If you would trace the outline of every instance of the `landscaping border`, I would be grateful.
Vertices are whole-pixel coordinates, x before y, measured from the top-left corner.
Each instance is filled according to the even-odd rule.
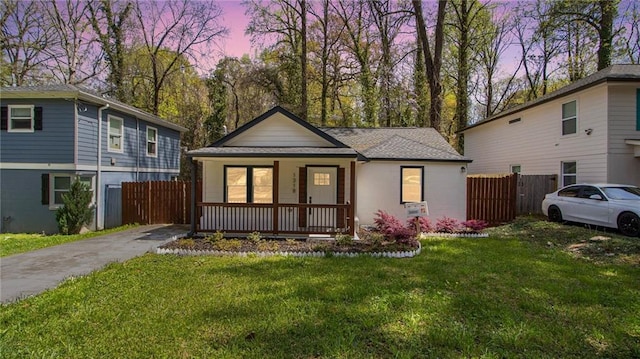
[[[485,238],[489,237],[488,233],[454,233],[434,232],[429,232],[425,233],[421,233],[420,238],[446,237],[455,238]]]
[[[376,257],[399,258],[411,258],[421,253],[421,245],[418,240],[418,248],[412,251],[386,252],[327,252],[321,251],[307,252],[285,251],[267,252],[263,251],[255,252],[242,252],[211,250],[168,249],[160,248],[155,249],[157,254],[171,254],[187,256],[199,256],[203,255],[218,256],[225,256],[248,257],[254,256],[259,257],[287,256],[298,257],[352,257],[367,256]]]

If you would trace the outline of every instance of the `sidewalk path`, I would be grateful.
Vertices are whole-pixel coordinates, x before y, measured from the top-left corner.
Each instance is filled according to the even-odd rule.
[[[72,276],[79,276],[88,274],[113,262],[121,262],[154,250],[158,246],[167,242],[188,232],[188,226],[182,225],[146,225],[127,230],[60,245],[0,258],[0,302],[7,303],[54,288],[62,281]]]

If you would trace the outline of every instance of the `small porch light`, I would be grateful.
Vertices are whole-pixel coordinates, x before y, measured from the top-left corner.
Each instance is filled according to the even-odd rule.
[[[461,173],[465,173],[466,172],[466,168],[465,166],[461,166],[460,171]]]

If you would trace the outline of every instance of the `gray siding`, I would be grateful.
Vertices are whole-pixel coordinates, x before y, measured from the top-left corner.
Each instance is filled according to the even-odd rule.
[[[640,88],[640,83],[634,83],[624,85],[610,86],[608,92],[609,102],[608,115],[609,119],[608,124],[609,135],[608,140],[608,182],[640,185],[640,157],[634,157],[634,150],[633,146],[626,144],[624,140],[631,139],[640,139],[640,131],[636,129],[637,103],[636,89]]]
[[[103,151],[102,160],[102,165],[105,167],[113,166],[122,167],[138,168],[179,169],[180,137],[179,132],[156,125],[150,125],[158,130],[158,157],[146,157],[146,129],[148,124],[144,121],[135,118],[118,112],[105,110],[103,114],[102,137],[102,147]],[[108,151],[108,115],[122,118],[124,123],[123,148],[122,153]]]
[[[55,218],[55,210],[50,210],[48,205],[41,204],[41,174],[50,172],[33,170],[0,170],[0,177],[2,178],[0,192],[1,199],[0,204],[0,211],[2,219],[2,225],[1,232],[19,233],[17,232],[38,233],[44,232],[48,234],[58,232],[57,225]]]
[[[30,133],[11,133],[6,131],[0,131],[0,149],[2,162],[17,163],[74,163],[74,123],[75,117],[74,102],[70,100],[56,99],[36,99],[32,100],[4,99],[0,103],[2,107],[14,104],[25,104],[43,108],[43,130]]]
[[[179,156],[173,154],[180,154],[180,133],[171,129],[163,128],[153,124],[149,124],[143,121],[140,121],[140,168],[147,168],[179,169]],[[146,155],[147,142],[146,141],[146,134],[147,126],[155,127],[158,131],[158,141],[157,145],[158,153],[157,157],[151,157]]]
[[[81,109],[78,114],[78,164],[83,165],[95,165],[97,160],[97,113],[98,107],[94,105],[81,104],[79,107]]]

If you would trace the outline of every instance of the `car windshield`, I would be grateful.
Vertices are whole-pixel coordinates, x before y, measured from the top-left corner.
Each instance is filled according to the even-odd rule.
[[[636,187],[605,187],[602,188],[605,193],[610,199],[621,200],[640,200],[640,188]]]

